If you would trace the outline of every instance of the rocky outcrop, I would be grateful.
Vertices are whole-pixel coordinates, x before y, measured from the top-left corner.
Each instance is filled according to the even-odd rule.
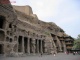
[[[20,55],[27,54],[46,53],[51,54],[49,53],[53,54],[55,51],[55,53],[59,52],[66,51],[68,47],[66,45],[67,42],[65,41],[71,41],[71,44],[73,43],[73,39],[65,33],[63,29],[62,29],[54,23],[52,22],[46,22],[39,20],[36,14],[33,14],[32,8],[29,6],[11,6],[11,4],[10,3],[6,4],[0,4],[0,38],[1,36],[0,43],[0,54],[11,55],[17,55],[15,54],[19,55],[22,54]],[[72,47],[72,45],[68,45],[68,46]],[[9,2],[9,0],[5,0],[7,1]],[[2,0],[0,0],[1,3]]]

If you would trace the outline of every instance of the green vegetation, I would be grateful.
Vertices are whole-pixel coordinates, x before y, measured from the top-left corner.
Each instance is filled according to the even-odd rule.
[[[80,49],[80,33],[76,39],[75,38],[73,49]]]
[[[45,32],[46,35],[49,35],[49,32]]]

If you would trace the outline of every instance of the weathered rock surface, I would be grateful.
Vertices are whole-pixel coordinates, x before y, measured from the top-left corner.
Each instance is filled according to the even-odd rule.
[[[25,54],[31,54],[46,53],[50,53],[54,54],[52,53],[62,52],[66,52],[67,50],[70,51],[73,45],[73,41],[74,39],[70,36],[69,36],[65,33],[63,29],[62,29],[54,23],[52,22],[46,22],[39,20],[36,14],[33,14],[32,8],[29,6],[11,6],[11,4],[10,3],[6,4],[1,3],[2,0],[1,0],[0,1],[1,5],[0,3],[0,47],[1,51],[0,49],[0,54],[11,55],[13,56],[14,54],[16,57],[16,53],[17,55],[22,54],[20,55]],[[10,2],[9,1],[9,0],[6,0],[6,1]],[[5,0],[3,0],[4,2]]]

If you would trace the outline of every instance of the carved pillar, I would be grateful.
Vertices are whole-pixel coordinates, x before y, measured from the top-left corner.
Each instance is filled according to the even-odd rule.
[[[43,48],[42,41],[41,39],[41,53],[43,53],[43,49],[42,46]]]
[[[27,47],[27,51],[29,55],[30,53],[30,41],[28,37]]]
[[[24,54],[24,37],[22,37],[22,51]]]
[[[19,46],[18,39],[19,37],[17,37],[17,54],[18,52],[18,44]]]
[[[66,52],[66,45],[64,40],[63,42],[64,52]]]
[[[37,40],[37,53],[39,53],[39,40]]]
[[[58,37],[56,36],[57,43],[59,47],[59,51],[62,51],[61,44]]]
[[[35,40],[34,38],[32,42],[33,47],[32,47],[34,55],[35,53]]]
[[[53,49],[55,50],[53,50],[56,54],[57,52],[57,47],[56,49],[57,46],[56,41],[55,43],[53,39],[52,41]]]

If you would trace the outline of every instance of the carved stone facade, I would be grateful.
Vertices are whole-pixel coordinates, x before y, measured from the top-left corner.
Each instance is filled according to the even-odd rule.
[[[46,53],[51,54],[49,53],[53,54],[55,51],[55,53],[60,52],[66,52],[67,50],[71,50],[71,47],[72,49],[74,39],[66,34],[65,33],[63,30],[54,23],[50,22],[44,22],[38,19],[37,15],[33,14],[32,10],[30,6],[11,6],[10,2],[9,4],[3,4],[1,2],[0,6],[0,54],[8,55],[11,54],[31,54]],[[3,1],[1,0],[0,0],[0,2]],[[5,0],[8,1],[10,0]]]

